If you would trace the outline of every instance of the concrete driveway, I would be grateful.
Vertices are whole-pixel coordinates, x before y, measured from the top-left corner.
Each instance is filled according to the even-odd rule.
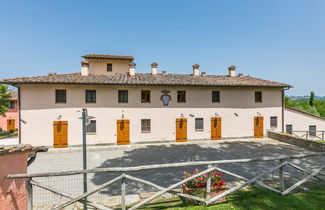
[[[0,145],[14,145],[19,143],[19,139],[16,137],[12,137],[10,138],[6,138],[0,139]]]
[[[88,152],[88,168],[100,168],[145,165],[182,162],[233,159],[266,157],[264,156],[274,157],[282,155],[306,154],[311,152],[301,148],[269,139],[265,139],[257,140],[250,139],[246,140],[209,141],[188,143],[178,143],[158,145],[141,145],[121,146],[99,147]],[[53,172],[73,170],[78,170],[82,168],[82,153],[80,148],[78,149],[51,150],[47,153],[39,153],[36,160],[28,169],[28,173],[45,172]],[[173,168],[135,172],[129,174],[155,183],[165,187],[182,180],[183,171],[192,171],[196,168],[203,169],[207,167],[184,167],[180,168]],[[82,175],[73,175],[73,176],[42,178],[35,179],[43,183],[53,186],[62,191],[77,195],[82,194]],[[251,178],[260,173],[279,163],[277,162],[253,162],[255,163],[233,164],[220,165],[220,167],[231,171],[246,177]],[[115,173],[97,173],[88,175],[88,189],[92,189],[119,175]],[[313,169],[317,168],[325,162],[325,157],[319,157],[291,161],[305,168]],[[127,181],[127,194],[156,191],[154,188],[138,183]],[[96,197],[104,197],[108,195],[120,195],[120,183],[117,183],[93,195]],[[54,199],[52,194],[36,188],[35,189],[34,199],[40,202],[47,202]],[[285,170],[286,176],[293,176],[292,170]],[[230,176],[223,176],[228,182],[235,181]],[[295,177],[301,174],[294,173]]]

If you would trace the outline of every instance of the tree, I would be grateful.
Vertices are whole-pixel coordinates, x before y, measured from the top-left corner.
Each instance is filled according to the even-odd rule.
[[[312,107],[314,107],[314,98],[315,96],[313,91],[311,91],[309,101],[309,105]]]
[[[1,84],[0,85],[0,115],[5,115],[5,112],[8,110],[10,102],[9,103],[9,99],[11,98],[11,95],[8,89],[8,86]]]

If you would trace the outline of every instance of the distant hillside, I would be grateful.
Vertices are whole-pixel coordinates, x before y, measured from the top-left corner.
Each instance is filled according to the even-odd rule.
[[[307,96],[289,96],[289,100],[292,101],[302,101],[309,100],[309,96],[305,95]],[[315,100],[324,101],[325,101],[325,96],[315,96]]]
[[[294,108],[314,114],[320,116],[325,117],[325,99],[324,95],[323,97],[315,96],[314,104],[313,108],[311,105],[310,107],[309,96],[289,96],[291,97],[286,96],[285,99],[285,104],[286,106]]]

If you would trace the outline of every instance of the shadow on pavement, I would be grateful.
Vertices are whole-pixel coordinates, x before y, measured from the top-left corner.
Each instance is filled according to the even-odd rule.
[[[240,142],[232,142],[220,143],[218,147],[206,146],[202,146],[195,144],[187,145],[153,146],[149,146],[142,148],[137,148],[130,151],[125,151],[123,156],[118,158],[105,160],[98,168],[123,167],[147,165],[197,161],[205,161],[248,158],[253,158],[269,156],[289,155],[305,153],[311,153],[303,149],[291,145],[281,144],[279,145],[254,142]],[[159,185],[165,187],[169,186],[181,180],[183,175],[183,171],[192,171],[196,168],[205,170],[208,166],[186,167],[170,168],[141,171],[126,173],[136,177],[141,178]],[[248,178],[252,178],[259,173],[277,165],[279,162],[257,162],[247,163],[225,164],[218,166],[224,169]],[[129,180],[127,182],[127,194],[131,194],[156,191],[157,190],[147,185]],[[96,185],[100,185],[121,174],[119,173],[95,173],[91,181]],[[315,168],[319,164],[321,159],[314,158],[306,160],[296,160],[295,163],[307,168]],[[120,182],[118,182],[103,190],[99,193],[110,195],[120,195]],[[226,181],[234,181],[233,177],[225,176]],[[286,173],[290,173],[289,169]]]

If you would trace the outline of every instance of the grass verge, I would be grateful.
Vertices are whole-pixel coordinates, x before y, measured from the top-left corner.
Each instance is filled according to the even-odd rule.
[[[237,209],[243,210],[252,209],[267,209],[265,210],[271,209],[292,210],[290,209],[299,210],[306,210],[304,209],[312,210],[325,209],[325,186],[317,186],[309,189],[309,190],[283,196],[267,190],[254,187],[247,188],[237,192],[227,197],[228,202],[216,205],[210,206],[193,206],[183,203],[179,198],[175,197],[173,199],[153,201],[153,202],[139,209],[159,209],[182,210],[214,210]]]

